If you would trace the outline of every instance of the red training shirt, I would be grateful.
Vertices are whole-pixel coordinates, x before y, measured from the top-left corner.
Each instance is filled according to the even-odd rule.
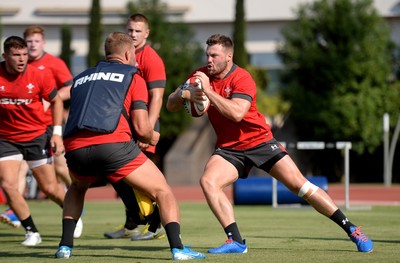
[[[149,90],[153,88],[163,87],[164,89],[166,82],[166,76],[165,67],[163,62],[161,58],[152,47],[146,44],[145,46],[141,48],[136,50],[136,56],[137,66],[140,70],[142,76],[146,82],[147,88]]]
[[[45,115],[43,107],[42,99],[50,101],[56,96],[57,92],[53,78],[48,73],[44,74],[34,67],[27,65],[24,71],[20,74],[9,74],[5,68],[5,62],[0,62],[0,138],[10,141],[17,142],[24,142],[29,141],[45,133],[47,125],[45,119]]]
[[[146,82],[147,88],[149,90],[155,88],[161,88],[159,87],[165,88],[166,82],[166,77],[165,66],[161,58],[157,53],[150,45],[147,44],[141,48],[136,50],[136,56],[137,66],[140,70],[142,76]],[[147,152],[156,153],[156,146],[150,146],[143,151]],[[150,104],[151,98],[149,97],[148,101]]]
[[[239,150],[245,150],[256,146],[263,142],[273,139],[273,137],[270,126],[266,122],[265,117],[258,110],[256,104],[256,85],[252,77],[245,69],[241,68],[234,64],[234,65],[230,72],[222,79],[216,79],[210,76],[210,85],[215,92],[227,99],[231,99],[233,97],[241,97],[251,99],[251,105],[248,112],[240,122],[235,122],[224,117],[219,112],[211,103],[211,105],[208,111],[208,116],[217,136],[216,148],[227,148]],[[202,67],[197,71],[202,71],[208,75],[206,67]]]
[[[37,68],[43,72],[49,70],[55,81],[58,90],[59,88],[66,86],[71,85],[73,81],[73,77],[71,73],[63,60],[55,56],[48,53],[44,53],[44,55],[38,60],[33,60],[28,62],[28,64],[33,66]],[[52,124],[51,110],[49,109],[46,113],[46,120],[49,126]]]

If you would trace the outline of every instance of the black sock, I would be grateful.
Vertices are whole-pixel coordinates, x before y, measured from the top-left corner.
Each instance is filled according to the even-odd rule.
[[[113,187],[116,191],[123,202],[125,206],[126,210],[126,219],[125,228],[132,230],[133,229],[137,227],[141,222],[141,220],[139,214],[140,209],[138,204],[132,187],[131,187],[126,183],[121,180],[117,182],[112,184]]]
[[[73,247],[73,236],[77,221],[77,220],[65,218],[62,221],[62,236],[59,246],[67,246],[71,248]]]
[[[161,221],[159,213],[158,206],[156,206],[154,207],[154,211],[150,216],[150,224],[148,230],[153,233],[156,233],[157,229],[161,226]]]
[[[180,236],[180,224],[176,222],[171,222],[164,226],[167,236],[171,251],[174,247],[175,248],[183,249],[183,245]]]
[[[135,221],[130,215],[130,213],[127,209],[126,212],[126,220],[124,225],[124,229],[125,228],[129,230],[132,230],[138,227],[138,223],[137,225],[134,221]]]
[[[236,222],[233,223],[227,226],[224,230],[228,237],[231,236],[233,240],[241,244],[243,244],[243,240],[241,236],[238,228]]]
[[[348,235],[351,234],[350,227],[353,226],[354,226],[340,210],[341,209],[339,209],[334,212],[334,214],[329,218],[341,227]]]
[[[31,214],[29,217],[21,221],[22,226],[24,227],[26,231],[34,232],[38,232],[38,231],[35,225],[31,216]]]

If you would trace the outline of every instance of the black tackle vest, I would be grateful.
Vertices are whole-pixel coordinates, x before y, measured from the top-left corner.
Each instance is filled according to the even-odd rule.
[[[94,67],[88,69],[75,77],[72,85],[71,92],[70,113],[65,127],[64,138],[72,135],[79,130],[87,130],[102,133],[112,133],[117,127],[122,113],[127,118],[124,108],[124,101],[132,81],[134,75],[137,71],[136,67],[112,61],[101,61]]]

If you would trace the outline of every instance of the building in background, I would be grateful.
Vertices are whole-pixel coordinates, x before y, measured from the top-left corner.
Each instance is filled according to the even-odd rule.
[[[11,35],[21,35],[25,27],[32,24],[39,24],[45,28],[47,43],[46,50],[50,53],[58,55],[61,49],[61,37],[60,29],[63,24],[70,24],[73,30],[71,47],[75,52],[72,62],[72,73],[76,74],[86,68],[86,56],[88,52],[88,41],[87,26],[89,22],[89,11],[93,0],[71,0],[65,1],[43,0],[28,1],[24,0],[15,0],[11,1],[3,1],[0,5],[0,12],[2,28],[2,40]],[[282,40],[280,31],[283,26],[295,18],[293,11],[300,3],[313,2],[309,0],[282,0],[278,1],[248,0],[244,2],[247,24],[246,47],[250,57],[250,64],[268,69],[273,81],[274,76],[273,72],[283,68],[276,53],[277,44]],[[166,12],[170,21],[182,21],[190,25],[195,33],[195,39],[203,43],[208,36],[214,33],[220,33],[232,35],[233,27],[233,20],[235,16],[235,0],[204,0],[200,1],[188,0],[160,0],[168,5]],[[125,12],[128,0],[101,0],[103,15],[102,22],[105,34],[112,31],[124,31],[123,25],[126,20]],[[393,41],[400,45],[400,0],[374,0],[374,4],[379,13],[388,21]]]

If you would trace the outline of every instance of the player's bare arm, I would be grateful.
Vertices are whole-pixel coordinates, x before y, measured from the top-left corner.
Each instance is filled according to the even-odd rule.
[[[60,97],[62,101],[65,101],[70,99],[70,90],[72,86],[70,84],[69,86],[65,86],[59,89],[58,92],[57,92]],[[45,113],[49,108],[51,104],[48,101],[44,100],[43,101],[44,109]]]
[[[183,100],[180,93],[182,85],[180,85],[176,90],[169,95],[167,100],[166,105],[167,110],[171,112],[175,112],[179,110],[183,105]]]
[[[52,148],[55,155],[57,156],[61,155],[64,151],[64,148],[62,136],[62,128],[63,108],[63,104],[62,100],[58,94],[52,99],[51,103],[52,107],[51,106],[52,111],[53,125],[53,135],[50,140],[51,148]]]
[[[143,109],[137,109],[132,111],[131,112],[131,118],[137,139],[139,141],[146,144],[150,144],[153,139],[153,132],[154,134],[153,128],[150,123],[148,117],[148,111]]]
[[[148,108],[149,120],[153,128],[154,127],[159,117],[163,102],[164,88],[160,87],[161,88],[153,88],[149,90],[150,104],[149,102]]]
[[[62,101],[65,101],[70,99],[70,92],[72,85],[67,85],[69,86],[64,86],[59,89],[58,92],[59,96],[61,97]]]

